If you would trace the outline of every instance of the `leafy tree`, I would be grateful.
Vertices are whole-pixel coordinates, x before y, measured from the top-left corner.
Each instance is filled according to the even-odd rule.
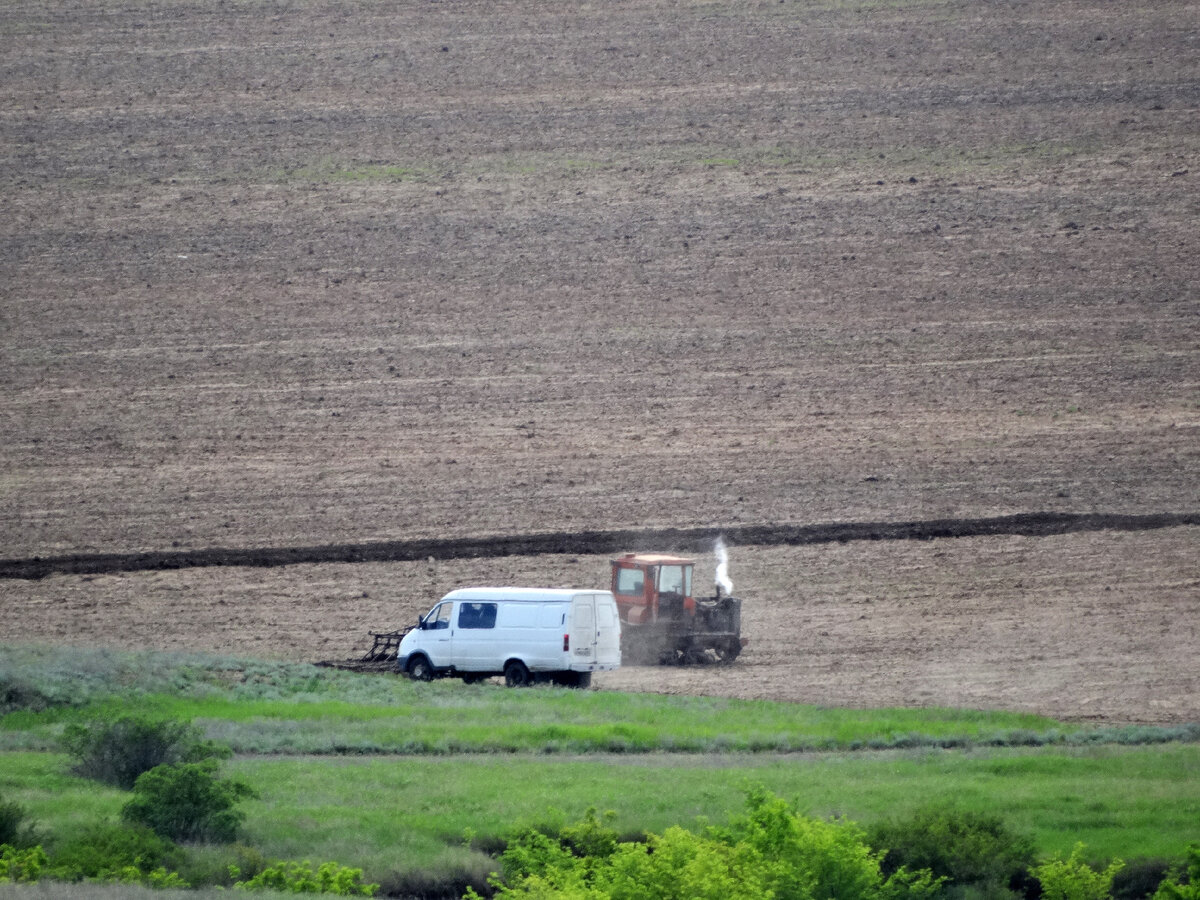
[[[223,780],[216,777],[216,763],[210,759],[202,762],[158,766],[140,776],[134,786],[134,796],[121,811],[122,818],[127,822],[145,825],[160,835],[176,840],[203,840],[226,842],[235,840],[245,815],[234,807],[239,800],[257,795],[248,785],[236,779]]]

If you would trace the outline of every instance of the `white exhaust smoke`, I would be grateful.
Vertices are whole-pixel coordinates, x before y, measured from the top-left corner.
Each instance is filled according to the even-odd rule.
[[[718,537],[714,546],[717,562],[715,579],[716,583],[727,595],[732,596],[733,592],[733,584],[728,574],[728,550],[722,538]]]

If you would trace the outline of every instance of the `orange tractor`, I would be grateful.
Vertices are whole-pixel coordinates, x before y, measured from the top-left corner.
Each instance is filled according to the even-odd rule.
[[[637,554],[629,553],[612,560],[612,588],[622,622],[622,662],[634,665],[733,662],[746,642],[741,636],[741,599],[723,595],[719,583],[712,598],[693,597],[692,585],[695,559],[664,554]]]

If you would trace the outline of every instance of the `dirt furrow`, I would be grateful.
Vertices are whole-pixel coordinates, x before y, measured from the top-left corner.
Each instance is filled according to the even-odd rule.
[[[937,538],[1012,535],[1036,537],[1088,531],[1139,531],[1200,524],[1200,513],[1166,513],[1137,515],[1036,512],[1009,516],[897,522],[853,522],[806,525],[771,524],[720,529],[708,528],[593,531],[419,540],[331,544],[305,547],[251,548],[210,548],[198,550],[133,553],[82,554],[0,560],[0,578],[38,579],[53,574],[96,574],[222,566],[274,567],[298,564],[413,561],[554,554],[605,554],[640,545],[683,552],[706,552],[718,536],[737,545],[786,546],[869,540],[929,540]]]

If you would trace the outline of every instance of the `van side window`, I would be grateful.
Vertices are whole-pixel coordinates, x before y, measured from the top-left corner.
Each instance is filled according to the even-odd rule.
[[[459,629],[490,629],[495,627],[497,611],[497,603],[464,602],[460,606],[458,625]]]

